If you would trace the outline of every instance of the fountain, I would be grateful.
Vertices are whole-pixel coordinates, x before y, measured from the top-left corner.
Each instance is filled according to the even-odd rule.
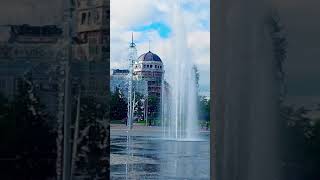
[[[195,72],[193,68],[193,64],[192,60],[189,55],[189,51],[187,45],[186,37],[185,28],[182,15],[180,11],[180,7],[179,3],[176,3],[173,10],[173,29],[174,35],[173,39],[174,43],[173,43],[175,68],[172,77],[170,92],[165,89],[163,84],[162,97],[162,121],[163,135],[165,138],[177,140],[185,140],[190,141],[198,139],[199,130],[198,125],[197,98],[196,76]]]
[[[134,112],[134,104],[135,102],[133,86],[133,65],[135,62],[137,58],[137,51],[135,43],[133,41],[133,32],[132,34],[132,40],[129,47],[128,61],[129,65],[129,71],[127,79],[128,79],[128,102],[127,121],[127,125],[128,129],[132,129]]]
[[[175,56],[169,59],[175,62],[175,66],[165,66],[175,68],[169,76],[168,82],[164,81],[164,77],[162,77],[161,109],[162,113],[161,116],[162,132],[156,127],[147,127],[131,130],[135,103],[134,92],[137,90],[132,82],[132,66],[136,57],[136,49],[132,42],[129,50],[129,65],[130,73],[128,76],[128,129],[110,129],[111,138],[110,157],[110,165],[111,179],[210,179],[210,151],[209,134],[204,133],[200,136],[198,124],[196,74],[193,67],[193,63],[189,55],[189,51],[187,45],[183,22],[178,3],[173,9],[174,16],[173,29],[175,34],[172,42],[174,52],[170,54]],[[146,92],[142,94],[148,97],[148,88],[146,88]]]

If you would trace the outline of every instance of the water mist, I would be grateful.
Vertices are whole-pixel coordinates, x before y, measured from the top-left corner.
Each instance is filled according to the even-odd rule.
[[[187,46],[187,37],[185,31],[184,20],[181,13],[179,3],[176,3],[173,9],[173,49],[173,60],[175,64],[171,78],[169,91],[163,88],[162,99],[162,108],[163,136],[166,138],[178,140],[193,140],[198,139],[199,129],[197,108],[198,110],[197,95],[198,97],[196,82],[196,74],[193,67],[193,62],[189,54],[189,50]]]

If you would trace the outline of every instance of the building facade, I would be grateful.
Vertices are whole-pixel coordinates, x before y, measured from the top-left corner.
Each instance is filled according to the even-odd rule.
[[[161,97],[163,83],[164,75],[164,69],[162,61],[158,55],[153,53],[150,51],[139,56],[133,65],[133,88],[135,92],[146,95],[151,96],[155,96],[159,98]],[[121,90],[125,95],[127,97],[129,74],[130,71],[127,69],[114,69],[112,73],[110,82],[111,88],[111,92],[113,92],[117,89]]]
[[[162,83],[164,75],[164,70],[162,61],[158,55],[153,53],[150,51],[148,52],[143,54],[139,56],[133,67],[133,76],[135,80],[143,80],[147,82],[148,88],[148,92],[149,96],[152,95],[159,97],[161,97],[162,87]]]
[[[129,82],[128,84],[129,78],[129,70],[125,69],[124,70],[118,69],[114,69],[111,76],[110,83],[111,92],[115,92],[116,90],[120,90],[123,95],[127,98],[128,98],[128,88]],[[139,94],[147,96],[148,94],[148,86],[147,81],[143,80],[135,80],[134,78],[133,83],[133,89],[135,93],[139,93]]]
[[[57,98],[59,94],[57,87],[59,87],[59,79],[64,76],[63,67],[64,69],[63,61],[68,58],[67,53],[68,40],[65,36],[67,29],[58,25],[36,26],[22,24],[24,25],[11,25],[1,29],[7,31],[8,37],[0,39],[0,92],[11,100],[17,92],[17,83],[25,74],[30,73],[37,87],[37,93],[40,97],[42,103],[46,105],[52,114],[55,114],[57,110]],[[71,59],[69,59],[70,74],[72,83],[72,92],[77,93],[80,86],[81,89],[81,96],[92,96],[96,97],[102,101],[107,102],[109,90],[109,28],[109,0],[76,0],[73,12],[74,21],[72,39],[71,45],[72,49]]]
[[[105,61],[109,56],[109,44],[110,39],[109,34],[109,16],[110,12],[109,5],[109,0],[76,0],[75,3],[76,8],[75,11],[76,26],[75,24],[76,34],[74,38],[77,45],[74,50],[75,58],[81,60],[85,59],[89,61]]]

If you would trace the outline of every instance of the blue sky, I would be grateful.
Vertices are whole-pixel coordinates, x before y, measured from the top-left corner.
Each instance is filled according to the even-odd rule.
[[[163,38],[168,38],[170,36],[171,30],[170,26],[163,22],[153,22],[147,25],[137,26],[132,29],[133,31],[138,32],[144,32],[153,31],[157,31],[160,37]]]
[[[126,60],[127,56],[128,45],[131,40],[131,33],[134,32],[134,40],[137,45],[138,55],[147,52],[149,49],[149,40],[150,42],[150,50],[160,56],[164,63],[167,77],[170,77],[172,70],[169,68],[173,66],[172,51],[172,40],[173,36],[172,15],[174,0],[111,0],[111,30],[111,69],[120,68],[126,68],[127,64]],[[198,68],[200,73],[200,93],[202,94],[209,95],[210,89],[210,7],[210,0],[182,0],[181,3],[181,15],[184,19],[184,25],[187,38],[186,38],[188,49],[190,52],[190,57]]]

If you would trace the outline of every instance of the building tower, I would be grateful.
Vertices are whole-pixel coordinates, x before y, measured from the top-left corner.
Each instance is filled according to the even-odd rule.
[[[136,62],[137,58],[137,51],[135,43],[133,41],[133,33],[132,36],[132,40],[129,47],[128,61],[129,65],[128,84],[128,110],[127,125],[129,129],[131,129],[133,124],[134,106],[135,102],[133,87],[133,67]]]

